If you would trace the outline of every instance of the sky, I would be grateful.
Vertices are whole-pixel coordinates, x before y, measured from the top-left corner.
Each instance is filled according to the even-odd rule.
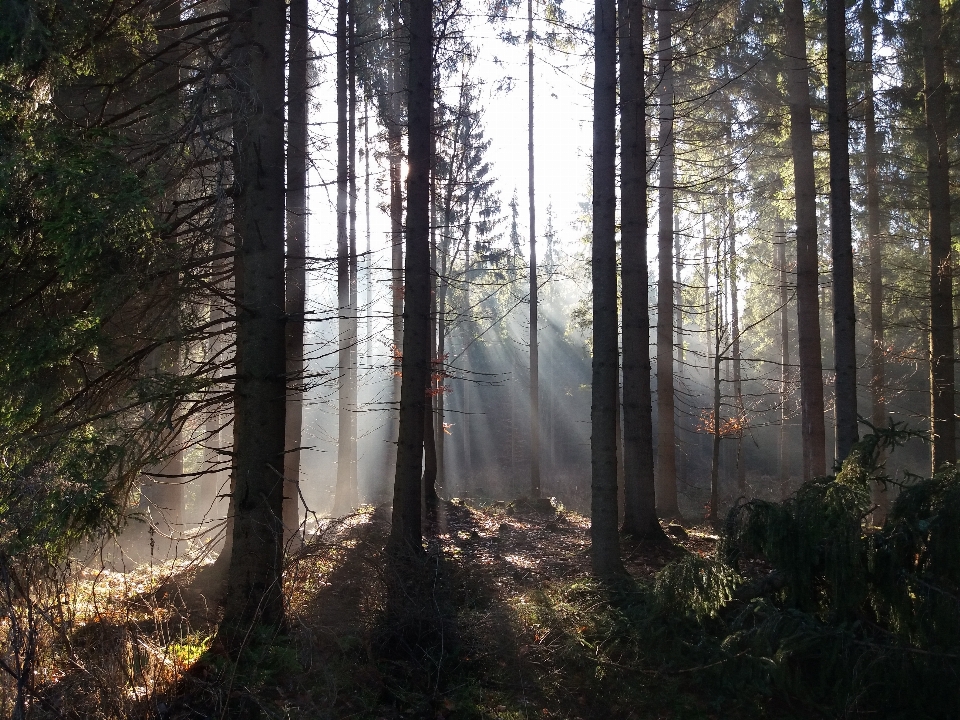
[[[548,203],[552,203],[560,242],[578,238],[583,229],[569,230],[576,222],[581,204],[588,196],[592,122],[591,113],[592,90],[583,72],[592,69],[592,58],[583,56],[590,48],[577,47],[570,54],[539,47],[535,51],[535,171],[538,237],[542,237]],[[493,141],[488,155],[505,210],[515,188],[519,196],[522,234],[527,235],[527,106],[528,94],[526,45],[512,46],[498,38],[499,27],[491,26],[482,14],[472,14],[467,33],[479,52],[473,75],[480,83],[486,137]],[[336,114],[332,38],[316,34],[313,49],[321,55],[320,84],[315,90],[312,116],[314,144],[312,188],[310,200],[310,241],[313,255],[327,258],[335,253],[335,189],[329,185],[335,177]],[[383,211],[371,212],[372,249],[385,247],[388,219]],[[314,22],[325,30],[334,27],[331,10],[314,2]],[[564,6],[571,19],[581,21],[591,3],[568,1]],[[363,190],[361,177],[359,189],[358,222],[359,245],[364,245]],[[526,16],[509,19],[504,27],[515,33],[525,32]],[[386,162],[370,162],[374,185],[386,171]],[[371,202],[375,205],[385,202],[387,196],[371,191]],[[534,20],[538,35],[546,32],[546,22]],[[362,142],[362,134],[358,134],[358,147]]]

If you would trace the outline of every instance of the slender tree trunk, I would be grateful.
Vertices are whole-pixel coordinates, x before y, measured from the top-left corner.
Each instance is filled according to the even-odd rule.
[[[836,429],[838,461],[843,462],[858,439],[856,371],[856,315],[854,297],[848,136],[849,130],[846,73],[847,58],[845,0],[827,0],[828,110],[828,123],[830,154],[830,195],[833,274],[836,422]]]
[[[437,308],[436,299],[437,255],[436,232],[437,223],[436,204],[436,173],[431,170],[430,213],[430,229],[429,233],[430,255],[430,298],[429,355],[430,369],[425,390],[427,394],[424,418],[424,441],[423,476],[422,481],[425,511],[428,521],[436,523],[439,500],[436,488],[438,465],[436,439],[434,420],[434,364],[437,353],[436,339],[437,331]],[[432,143],[431,156],[437,159],[435,137]]]
[[[538,286],[535,221],[536,221],[535,204],[534,127],[534,76],[533,29],[533,0],[527,0],[528,20],[528,163],[529,236],[530,250],[530,351],[530,397],[531,419],[531,496],[538,499],[541,494],[540,465],[539,367],[538,320]]]
[[[464,290],[464,302],[461,314],[462,318],[462,339],[464,348],[462,354],[462,362],[464,369],[464,379],[461,384],[462,392],[462,404],[463,410],[461,422],[461,435],[463,439],[463,478],[464,488],[469,491],[473,476],[471,423],[472,369],[470,346],[472,335],[471,274],[471,250],[468,225],[465,241]]]
[[[676,452],[674,386],[673,263],[673,226],[675,171],[674,164],[673,49],[672,44],[673,0],[658,0],[658,49],[661,77],[660,81],[659,176],[659,264],[658,287],[657,355],[658,438],[656,503],[659,516],[679,517],[676,482]]]
[[[307,0],[290,0],[288,94],[288,138],[286,192],[286,217],[287,239],[285,310],[287,317],[286,334],[287,394],[284,469],[284,509],[283,516],[286,538],[290,539],[299,527],[299,484],[304,368],[304,336],[306,269],[306,197],[307,175],[307,103],[308,13]]]
[[[705,373],[711,372],[713,351],[713,329],[711,317],[710,278],[710,267],[709,254],[710,246],[707,233],[707,214],[705,205],[701,205],[702,264],[704,300],[703,313],[704,343],[704,369]],[[706,446],[704,450],[708,455],[712,453],[712,439],[708,432],[706,438]]]
[[[786,435],[788,419],[790,415],[789,396],[789,369],[790,363],[788,305],[789,300],[786,253],[786,236],[783,219],[778,216],[776,220],[775,242],[777,246],[779,278],[780,310],[779,317],[780,325],[781,372],[780,385],[781,419],[779,433],[779,482],[781,489],[786,489],[788,474],[788,456]]]
[[[230,13],[235,22],[231,42],[237,116],[234,124],[235,156],[234,224],[237,248],[236,284],[237,308],[234,469],[235,474],[233,544],[227,581],[225,608],[220,633],[229,648],[238,649],[254,623],[281,626],[283,619],[281,578],[283,550],[283,468],[285,417],[285,389],[284,147],[284,65],[285,5],[281,3],[254,3],[249,0],[231,0]]]
[[[595,575],[606,578],[623,574],[617,528],[618,515],[617,506],[616,418],[618,410],[619,367],[615,221],[616,200],[615,185],[616,144],[615,129],[616,103],[616,0],[595,0],[595,50],[593,160],[593,233],[592,256],[593,308],[593,339],[591,433],[592,464],[591,551],[592,567]]]
[[[719,476],[721,437],[720,433],[721,419],[721,387],[720,383],[721,363],[721,350],[720,345],[721,335],[719,305],[720,292],[718,290],[715,317],[716,322],[714,335],[715,341],[713,363],[713,374],[712,443],[710,483],[711,497],[707,520],[714,524],[718,522],[719,514]]]
[[[927,134],[928,194],[930,251],[930,371],[932,455],[931,464],[934,472],[946,463],[957,463],[956,442],[953,320],[950,198],[949,175],[949,144],[952,139],[947,125],[947,100],[948,86],[945,82],[942,13],[939,0],[920,0],[920,13],[924,67],[924,102]]]
[[[372,366],[373,345],[372,322],[373,288],[373,264],[371,247],[370,178],[369,99],[365,98],[364,105],[364,187],[365,197],[364,201],[365,221],[365,311],[366,361],[368,366]]]
[[[685,363],[684,338],[682,300],[682,286],[681,277],[683,260],[681,252],[679,214],[674,213],[674,258],[675,268],[674,291],[674,318],[676,337],[675,348],[677,374],[681,378]],[[684,481],[684,469],[686,453],[680,449],[682,442],[677,436],[677,451],[675,455],[675,468],[676,482],[678,486]],[[679,420],[676,425],[678,434],[680,427]]]
[[[337,477],[333,512],[337,515],[345,514],[356,504],[352,502],[350,477],[351,473],[349,447],[350,425],[349,418],[350,412],[349,379],[350,347],[349,342],[350,284],[349,233],[348,225],[349,211],[349,143],[348,32],[350,0],[338,0],[337,12],[336,62],[337,142],[337,270],[338,326],[338,405]]]
[[[864,47],[865,91],[864,118],[865,122],[865,147],[867,210],[867,233],[870,269],[870,317],[871,337],[870,370],[871,422],[877,429],[886,425],[886,411],[884,395],[885,373],[882,267],[882,258],[880,229],[879,152],[876,125],[873,61],[876,17],[872,0],[865,0],[861,7],[862,34]],[[890,496],[885,486],[875,482],[872,486],[872,498],[875,508],[872,521],[876,524],[882,523],[889,509]]]
[[[446,488],[445,457],[445,402],[446,388],[445,384],[447,363],[446,362],[446,301],[448,286],[448,268],[446,262],[442,262],[442,271],[439,280],[439,288],[436,305],[437,341],[437,365],[439,377],[437,381],[435,437],[437,460],[437,487],[439,492],[445,492]]]
[[[647,184],[643,58],[643,5],[641,0],[620,0],[621,196],[621,278],[623,311],[622,326],[624,513],[623,532],[640,538],[661,541],[667,539],[657,520],[653,446],[649,309],[647,257]]]
[[[399,405],[401,386],[400,370],[402,362],[400,358],[403,342],[403,269],[404,265],[403,246],[403,179],[400,174],[403,157],[402,136],[401,64],[400,59],[401,50],[400,21],[397,3],[392,3],[389,15],[391,32],[393,38],[390,73],[391,96],[390,101],[391,113],[387,125],[387,138],[389,157],[390,210],[391,234],[391,285],[394,370],[392,378],[392,405],[389,436],[392,444],[399,431]],[[388,454],[387,477],[394,476],[396,472],[396,449],[392,446]]]
[[[428,0],[410,0],[408,25],[410,54],[408,91],[409,169],[407,188],[406,257],[404,293],[405,312],[397,466],[394,491],[393,518],[390,545],[394,555],[420,555],[422,551],[421,506],[421,462],[424,438],[424,415],[426,411],[426,389],[429,376],[430,306],[429,209],[432,123],[433,119],[433,50],[432,3]]]
[[[737,277],[738,267],[736,243],[737,239],[736,220],[734,209],[734,197],[731,190],[727,194],[730,251],[729,258],[729,285],[731,301],[731,331],[733,375],[733,385],[738,427],[736,455],[736,476],[738,493],[743,494],[746,490],[746,483],[743,446],[743,429],[746,421],[742,389],[741,346],[739,320],[739,306]]]
[[[358,472],[358,354],[359,346],[358,325],[359,319],[357,229],[357,184],[356,111],[358,106],[356,88],[357,59],[356,24],[356,0],[348,0],[348,43],[347,47],[348,73],[348,155],[349,277],[348,354],[347,379],[348,401],[348,444],[349,478],[351,491],[348,497],[351,502],[346,511],[353,510],[359,503]]]
[[[797,296],[803,454],[803,480],[822,475],[826,472],[824,411],[820,323],[820,305],[816,213],[816,196],[807,55],[802,0],[784,0],[784,24],[792,148],[794,171],[797,248]]]

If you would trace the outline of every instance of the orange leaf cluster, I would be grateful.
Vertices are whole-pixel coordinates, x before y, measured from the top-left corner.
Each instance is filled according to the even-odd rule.
[[[742,437],[746,429],[749,425],[746,415],[742,415],[721,419],[717,433],[722,438],[731,438]],[[697,432],[713,435],[715,431],[715,425],[714,412],[711,410],[703,410],[695,428]]]

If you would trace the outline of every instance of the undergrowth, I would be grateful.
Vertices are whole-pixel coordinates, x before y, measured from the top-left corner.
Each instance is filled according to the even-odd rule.
[[[905,483],[882,528],[869,525],[871,482],[891,482],[876,459],[905,437],[895,426],[866,437],[836,476],[809,482],[783,503],[756,500],[735,506],[715,547],[695,528],[681,548],[637,550],[628,558],[634,581],[608,588],[589,577],[587,520],[553,505],[445,503],[438,523],[429,529],[424,555],[398,572],[384,552],[389,526],[383,513],[369,509],[314,534],[290,557],[285,574],[288,624],[281,633],[253,627],[241,658],[229,658],[216,641],[216,616],[190,610],[189,571],[171,567],[163,580],[84,571],[68,587],[66,574],[52,576],[45,595],[30,596],[41,633],[29,662],[35,673],[17,712],[37,718],[323,718],[511,720],[538,718],[618,719],[675,718],[946,718],[960,715],[960,476],[953,470]],[[19,688],[9,681],[0,683],[0,701],[9,715]],[[11,596],[23,620],[30,604]],[[9,620],[4,630],[9,648],[13,639]]]

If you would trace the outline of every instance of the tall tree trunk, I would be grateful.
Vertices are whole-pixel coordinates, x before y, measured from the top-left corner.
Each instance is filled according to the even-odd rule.
[[[799,359],[800,364],[803,466],[803,480],[822,475],[826,472],[824,409],[820,327],[820,311],[815,180],[806,41],[802,0],[785,0],[783,11],[792,148],[794,171],[797,250],[797,292]]]
[[[538,326],[538,285],[535,222],[534,120],[533,0],[527,0],[528,24],[528,179],[530,268],[529,272],[530,294],[530,359],[531,457],[531,496],[539,499],[541,492],[540,470],[539,361]]]
[[[619,366],[615,223],[616,207],[615,182],[616,146],[615,127],[616,105],[616,0],[595,0],[595,54],[593,154],[593,239],[592,243],[593,333],[591,433],[592,468],[591,541],[592,570],[596,576],[606,578],[623,574],[618,537],[616,419],[618,408]]]
[[[431,181],[430,204],[430,230],[429,234],[430,254],[430,298],[429,353],[430,370],[425,391],[427,395],[424,417],[424,450],[422,483],[425,509],[428,521],[436,523],[439,500],[436,487],[438,465],[434,411],[434,363],[437,356],[436,336],[437,332],[437,305],[436,301],[437,255],[436,230],[437,226],[436,199],[437,195],[435,165],[437,156],[435,138],[433,138],[431,154],[434,159],[430,176]]]
[[[674,260],[675,268],[674,291],[674,318],[676,338],[675,345],[675,358],[677,373],[682,373],[685,363],[684,337],[682,299],[682,286],[681,277],[683,260],[681,251],[679,214],[674,213]],[[684,481],[685,452],[676,452],[675,457],[675,474],[677,486]],[[677,449],[680,450],[682,441],[677,437]],[[677,421],[677,432],[681,424]]]
[[[234,21],[231,66],[236,91],[234,223],[237,249],[236,283],[237,317],[235,406],[233,551],[230,558],[221,634],[229,648],[237,649],[256,622],[277,627],[283,622],[281,575],[283,551],[283,466],[285,422],[285,387],[284,148],[284,65],[285,5],[281,3],[255,3],[250,0],[231,0],[230,13]]]
[[[364,148],[363,152],[364,160],[364,187],[365,197],[364,201],[365,223],[365,311],[366,361],[368,366],[372,366],[373,343],[372,324],[373,284],[373,263],[371,245],[370,165],[369,112],[369,100],[365,97],[364,104]]]
[[[708,373],[712,370],[713,344],[713,329],[711,317],[710,278],[710,264],[709,255],[710,245],[707,232],[707,211],[704,203],[700,205],[701,215],[702,257],[703,293],[704,363],[704,371]],[[705,433],[706,445],[704,451],[708,454],[712,454],[712,442],[710,434]]]
[[[422,554],[421,505],[421,461],[423,450],[427,382],[429,377],[430,305],[429,210],[432,123],[433,119],[433,52],[432,3],[428,0],[409,0],[409,80],[408,84],[409,166],[407,190],[406,255],[404,294],[405,316],[404,324],[400,416],[392,527],[390,542],[392,553],[401,555]]]
[[[947,86],[944,75],[943,27],[940,0],[920,0],[920,13],[924,68],[924,99],[927,139],[929,229],[930,247],[930,372],[932,452],[931,459],[932,470],[936,472],[944,463],[955,463],[957,459],[954,384],[954,338],[953,327],[949,168],[949,144],[951,140],[947,122]]]
[[[886,411],[884,395],[885,368],[882,269],[882,255],[880,231],[879,153],[876,124],[873,61],[876,16],[872,0],[865,0],[861,7],[862,34],[864,46],[865,92],[864,116],[865,122],[865,148],[867,207],[867,233],[870,269],[870,319],[871,337],[870,370],[871,421],[875,428],[883,427],[886,423]],[[872,483],[872,500],[877,509],[873,513],[873,523],[881,523],[889,508],[890,496],[885,486],[878,483]]]
[[[738,492],[742,494],[746,491],[746,484],[743,445],[743,430],[745,423],[745,409],[743,401],[741,362],[741,349],[739,319],[738,285],[737,280],[738,266],[736,245],[737,235],[733,192],[728,190],[727,199],[728,210],[729,254],[729,273],[728,278],[731,303],[731,331],[734,396],[738,427],[736,455],[736,475]]]
[[[390,211],[391,235],[391,309],[393,338],[394,370],[392,377],[391,410],[389,436],[391,440],[388,453],[387,478],[396,474],[396,450],[392,438],[397,437],[399,430],[399,405],[401,386],[401,359],[403,340],[403,268],[404,264],[403,247],[403,179],[400,174],[403,157],[402,136],[402,113],[401,48],[399,3],[391,3],[389,17],[392,37],[391,50],[390,84],[391,94],[390,103],[391,111],[386,130],[389,158]]]
[[[722,238],[718,238],[715,271],[717,287],[714,299],[714,330],[713,334],[714,342],[712,383],[713,387],[711,466],[710,484],[711,496],[708,514],[706,519],[715,525],[719,518],[719,478],[721,442],[721,365],[722,361],[721,340],[723,335],[721,322],[722,282],[720,268]]]
[[[856,315],[854,297],[848,137],[849,131],[846,73],[847,58],[845,0],[827,0],[828,112],[828,124],[830,155],[830,199],[833,275],[836,429],[838,462],[843,462],[858,439],[856,371]]]
[[[620,0],[621,196],[621,278],[623,311],[622,326],[624,512],[623,533],[647,540],[664,541],[666,537],[657,519],[653,445],[647,246],[647,197],[644,70],[643,59],[643,0]]]
[[[437,365],[439,377],[437,383],[435,426],[434,430],[437,460],[437,484],[438,492],[446,491],[445,442],[445,397],[446,393],[445,380],[445,373],[447,366],[446,357],[446,301],[448,286],[448,268],[446,262],[441,262],[442,268],[440,276],[436,304],[437,344]]]
[[[350,484],[350,411],[350,234],[349,229],[350,153],[349,107],[350,103],[348,62],[350,0],[337,0],[337,255],[337,397],[339,407],[337,413],[337,484],[334,490],[333,512],[336,516],[346,514],[355,506]]]
[[[357,183],[356,112],[358,104],[356,91],[357,77],[356,0],[348,0],[348,143],[349,263],[349,296],[348,341],[349,357],[348,370],[349,424],[348,444],[351,496],[352,505],[347,510],[351,510],[359,504],[358,471],[358,362],[359,342],[358,325],[359,319],[357,229]]]
[[[779,317],[780,325],[781,370],[780,385],[780,393],[781,413],[779,435],[778,469],[779,483],[782,491],[786,489],[788,473],[788,457],[786,433],[788,420],[790,415],[789,396],[789,369],[790,363],[788,305],[789,300],[786,253],[786,234],[783,220],[778,216],[776,220],[775,242],[777,247],[778,259],[780,307]]]
[[[465,235],[464,294],[464,300],[461,316],[463,320],[461,332],[463,349],[462,354],[462,362],[464,370],[464,379],[461,384],[462,392],[462,403],[461,434],[463,445],[463,461],[462,480],[464,489],[469,490],[473,475],[471,420],[472,373],[471,355],[472,329],[471,280],[470,270],[472,257],[468,224]]]
[[[674,374],[673,279],[673,228],[675,169],[674,165],[673,48],[672,44],[673,0],[658,0],[658,50],[661,76],[660,83],[659,171],[659,225],[658,242],[659,250],[657,348],[657,378],[658,436],[656,501],[658,513],[662,516],[672,517],[679,516],[676,482],[676,458]]]
[[[288,131],[286,193],[286,217],[287,239],[285,310],[287,317],[286,334],[287,394],[284,467],[285,483],[283,521],[288,541],[299,527],[299,484],[303,402],[306,256],[307,119],[308,0],[290,0],[290,11],[288,90]]]

